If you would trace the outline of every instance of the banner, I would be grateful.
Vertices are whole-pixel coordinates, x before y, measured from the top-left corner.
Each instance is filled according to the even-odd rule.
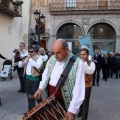
[[[78,36],[79,42],[81,46],[87,46],[89,48],[89,52],[92,57],[94,56],[92,43],[91,40],[90,35],[89,34],[82,36]]]
[[[72,42],[67,42],[69,50],[70,51],[72,52]]]

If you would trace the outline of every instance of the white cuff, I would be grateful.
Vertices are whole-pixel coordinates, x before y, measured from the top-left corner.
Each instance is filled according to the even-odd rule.
[[[44,90],[45,88],[40,82],[39,87],[39,89]]]
[[[70,108],[69,106],[68,111],[74,114],[78,113],[76,112],[78,111],[74,109],[76,108]]]

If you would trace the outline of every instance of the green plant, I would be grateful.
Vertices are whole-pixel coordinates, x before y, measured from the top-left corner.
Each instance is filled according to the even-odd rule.
[[[23,1],[18,1],[14,2],[13,0],[8,0],[10,1],[14,4],[12,5],[19,6],[23,4]]]
[[[10,0],[1,0],[1,4],[7,7],[9,6]]]

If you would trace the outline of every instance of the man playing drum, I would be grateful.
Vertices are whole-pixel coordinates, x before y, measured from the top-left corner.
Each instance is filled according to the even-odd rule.
[[[74,117],[78,110],[84,99],[85,93],[85,86],[83,62],[78,57],[72,67],[68,76],[61,88],[62,89],[55,94],[57,95],[55,95],[59,102],[62,103],[61,101],[63,101],[65,108],[67,111],[67,113],[69,120],[73,120],[76,118]],[[47,86],[48,84],[48,93],[49,95],[53,94],[57,83],[66,65],[73,54],[68,52],[70,51],[69,50],[68,45],[66,41],[62,39],[58,39],[53,43],[52,50],[54,54],[48,61],[45,69],[42,76],[42,80],[39,85],[39,87],[35,94],[34,95],[35,99],[39,99],[43,91]]]

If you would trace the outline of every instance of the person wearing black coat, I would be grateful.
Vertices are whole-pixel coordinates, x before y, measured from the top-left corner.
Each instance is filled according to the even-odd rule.
[[[110,63],[109,65],[108,55],[106,54],[105,54],[102,59],[102,68],[103,78],[106,82],[107,80],[109,71],[109,67]]]
[[[101,67],[102,57],[99,53],[99,50],[97,48],[95,51],[94,58],[93,62],[95,63],[96,67],[95,71],[93,75],[93,82],[92,84],[94,87],[95,83],[95,79],[98,87],[99,85],[100,73]]]
[[[113,52],[110,52],[109,63],[110,61],[110,76],[112,79],[113,75],[115,66],[116,59]]]

